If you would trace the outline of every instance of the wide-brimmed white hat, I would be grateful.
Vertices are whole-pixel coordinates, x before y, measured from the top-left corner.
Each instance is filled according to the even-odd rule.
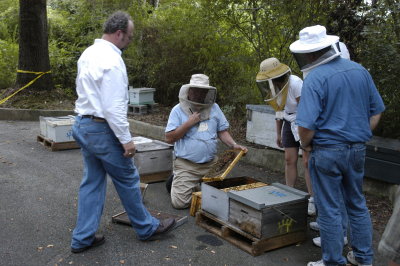
[[[291,44],[289,48],[292,53],[308,53],[317,51],[329,46],[339,41],[339,37],[334,35],[326,35],[326,27],[319,25],[307,27],[301,30],[299,34],[299,40],[298,40]]]
[[[217,89],[214,87],[209,85],[209,78],[207,75],[201,74],[194,74],[191,76],[190,83],[185,85],[184,86],[200,88],[213,89]]]

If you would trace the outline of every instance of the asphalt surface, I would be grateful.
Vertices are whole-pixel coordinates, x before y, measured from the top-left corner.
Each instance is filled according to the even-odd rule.
[[[188,217],[188,222],[172,231],[165,240],[146,242],[139,241],[131,227],[111,222],[112,216],[124,210],[110,179],[108,183],[107,197],[99,232],[106,236],[106,244],[79,254],[72,254],[70,250],[71,232],[74,227],[77,210],[77,195],[82,173],[82,161],[79,149],[52,152],[35,140],[40,131],[39,122],[0,121],[0,238],[2,243],[0,247],[0,265],[152,265],[305,265],[309,261],[320,260],[320,249],[312,245],[311,238],[317,236],[316,232],[308,231],[308,238],[306,242],[277,249],[255,257],[197,226],[193,217],[189,216],[189,210],[176,210],[172,208],[164,182],[150,184],[145,195],[145,205],[150,209]],[[257,167],[239,163],[229,176],[250,176],[265,182],[283,182],[283,176]],[[374,265],[387,265],[385,261],[377,254]],[[374,243],[375,249],[380,236],[374,233]]]

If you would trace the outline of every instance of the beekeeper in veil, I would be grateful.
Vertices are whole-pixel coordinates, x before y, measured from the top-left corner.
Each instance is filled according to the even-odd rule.
[[[318,216],[317,220],[320,230],[322,254],[314,261],[309,262],[307,266],[343,265],[350,263],[354,265],[373,265],[373,233],[371,219],[363,192],[364,169],[366,144],[372,137],[372,131],[377,125],[385,106],[371,76],[365,68],[358,64],[340,57],[341,53],[337,44],[340,37],[326,34],[326,27],[319,25],[303,28],[299,34],[299,39],[292,43],[289,48],[302,71],[310,71],[304,80],[301,99],[298,109],[296,121],[299,127],[302,148],[310,152],[309,169],[314,190],[315,202],[318,209]],[[343,248],[345,244],[343,225],[346,214],[349,218],[351,250],[343,257]]]
[[[218,138],[226,145],[230,148],[243,150],[247,153],[247,148],[236,143],[228,132],[229,124],[225,116],[216,102],[216,88],[209,85],[209,77],[203,74],[193,74],[189,83],[182,86],[179,93],[179,103],[171,111],[165,131],[165,138],[167,143],[174,144],[174,153],[176,158],[173,165],[173,176],[172,185],[170,190],[171,196],[171,203],[174,208],[181,209],[189,207],[191,201],[192,193],[198,189],[201,179],[214,165],[217,161],[216,155]]]
[[[299,148],[299,137],[297,127],[294,122],[296,118],[297,107],[300,100],[301,91],[303,82],[299,77],[291,74],[291,69],[286,65],[282,63],[276,58],[269,58],[260,63],[260,70],[256,77],[257,84],[266,103],[270,105],[276,112],[276,143],[278,147],[284,148],[285,152],[285,179],[288,186],[294,187],[298,175],[297,168],[297,164]],[[306,167],[305,176],[308,192],[312,194],[311,184],[308,172]],[[310,198],[308,212],[311,216],[315,214],[315,209],[312,196]]]
[[[200,121],[208,120],[209,118],[211,109],[215,102],[216,98],[216,88],[208,85],[208,78],[204,78],[207,76],[201,74],[197,74],[192,76],[190,84],[186,84],[181,87],[179,94],[179,98],[180,106],[183,110],[188,116],[196,112],[200,114]]]

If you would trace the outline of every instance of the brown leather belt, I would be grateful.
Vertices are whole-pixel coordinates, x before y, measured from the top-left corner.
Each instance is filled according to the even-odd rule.
[[[95,121],[100,122],[105,122],[107,121],[103,118],[92,115],[82,115],[82,118],[90,118]]]

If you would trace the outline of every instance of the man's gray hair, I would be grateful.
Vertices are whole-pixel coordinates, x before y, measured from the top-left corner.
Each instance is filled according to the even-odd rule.
[[[126,13],[121,11],[117,11],[110,16],[104,24],[103,27],[103,33],[108,34],[114,33],[119,30],[121,30],[126,33],[128,26],[128,24],[129,20],[133,21],[129,14]]]

